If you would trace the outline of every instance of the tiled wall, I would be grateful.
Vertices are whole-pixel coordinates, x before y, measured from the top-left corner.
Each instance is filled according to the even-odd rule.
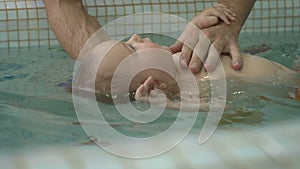
[[[58,43],[48,24],[42,0],[0,0],[0,48],[7,48],[39,46],[46,46],[50,47],[54,45],[58,45]],[[125,15],[144,12],[162,12],[176,15],[189,20],[204,8],[211,6],[217,2],[216,0],[205,0],[200,1],[194,0],[83,0],[84,3],[89,13],[93,16],[103,25],[110,22],[115,19]],[[300,0],[257,0],[255,5],[244,26],[242,32],[253,33],[267,32],[290,33],[300,33]]]

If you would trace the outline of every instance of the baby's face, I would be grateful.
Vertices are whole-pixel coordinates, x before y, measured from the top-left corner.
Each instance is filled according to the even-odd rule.
[[[138,35],[134,35],[126,42],[108,41],[100,44],[93,49],[93,57],[103,57],[100,55],[103,55],[105,50],[110,49],[105,55],[98,69],[96,81],[96,90],[104,92],[111,90],[111,84],[113,75],[115,71],[121,63],[131,57],[135,58],[132,63],[126,64],[126,70],[121,73],[118,77],[125,79],[129,79],[129,77],[136,69],[137,65],[146,69],[136,75],[134,79],[132,79],[129,91],[134,91],[138,88],[140,84],[143,84],[146,79],[150,76],[152,76],[154,80],[164,83],[174,83],[174,80],[171,76],[175,77],[176,67],[173,61],[171,53],[167,46],[161,46],[153,42],[148,38],[142,39]],[[154,63],[152,62],[164,63],[163,65],[168,71],[172,73],[171,75],[159,69],[148,68],[149,62]],[[152,49],[163,49],[161,50],[156,50],[144,52],[147,49]],[[118,85],[122,86],[122,84],[118,84]],[[134,54],[137,53],[137,55]]]
[[[148,38],[146,38],[142,39],[139,35],[135,34],[125,43],[134,51],[138,51],[151,48],[156,48],[164,50],[171,52],[171,51],[168,47],[164,46],[161,46],[156,43],[152,42],[152,40]]]

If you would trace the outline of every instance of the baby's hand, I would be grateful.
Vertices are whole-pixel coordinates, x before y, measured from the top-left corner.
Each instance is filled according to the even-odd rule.
[[[148,78],[144,83],[140,85],[136,91],[135,95],[135,99],[141,101],[145,101],[147,102],[149,98],[149,96],[154,84],[153,78],[152,77],[148,77]]]
[[[163,91],[166,87],[164,83],[158,84],[150,75],[142,85],[140,85],[136,91],[135,95],[135,99],[139,101],[150,102],[155,105],[157,106],[161,106],[165,105],[168,101]]]

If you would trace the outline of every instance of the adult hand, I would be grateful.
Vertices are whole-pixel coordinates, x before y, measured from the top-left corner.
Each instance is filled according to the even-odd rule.
[[[235,70],[239,70],[242,68],[243,62],[241,54],[238,43],[238,33],[237,33],[228,25],[223,23],[219,23],[221,24],[211,27],[202,30],[204,33],[212,42],[211,46],[207,49],[199,49],[202,50],[209,50],[207,57],[205,61],[204,66],[207,71],[213,71],[216,67],[218,64],[218,58],[221,54],[221,53],[230,55],[232,60],[232,68]],[[192,67],[192,70],[194,73],[200,70],[201,65],[202,67],[200,59],[195,56],[197,55],[193,55],[192,58],[192,62],[190,62],[190,65],[196,65],[196,69]],[[210,52],[211,50],[215,50],[217,52]],[[202,43],[200,40],[198,43]]]
[[[215,6],[208,8],[203,11],[197,16],[191,20],[191,24],[188,25],[183,32],[178,41],[173,44],[170,48],[173,53],[181,51],[181,66],[185,67],[189,67],[193,73],[198,73],[203,65],[203,63],[207,71],[213,71],[217,65],[219,59],[218,58],[222,51],[230,54],[232,58],[232,64],[234,69],[240,69],[242,65],[242,60],[237,41],[238,34],[234,32],[230,26],[232,21],[236,21],[235,20],[236,15],[229,10],[226,6],[219,4]]]

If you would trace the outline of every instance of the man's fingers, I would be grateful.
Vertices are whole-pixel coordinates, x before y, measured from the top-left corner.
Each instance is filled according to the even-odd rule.
[[[229,25],[230,23],[230,22],[226,15],[221,11],[217,8],[216,7],[212,7],[216,9],[217,10],[213,10],[209,13],[211,16],[215,16],[219,18],[224,22]]]
[[[207,53],[209,49],[209,47],[211,43],[209,39],[203,34],[200,34],[199,39],[199,41],[194,49],[192,58],[190,62],[189,67],[193,73],[198,73],[203,65],[207,56]]]
[[[230,44],[229,49],[230,54],[232,59],[232,68],[235,70],[239,70],[241,69],[243,65],[243,61],[242,56],[240,52],[239,46],[238,46],[237,42],[232,42],[232,44]]]
[[[201,61],[204,62],[205,62],[205,59],[207,55],[207,53],[210,47],[211,43],[211,42],[205,34],[201,33],[199,36],[199,41],[195,47],[193,52],[197,54],[200,58]]]
[[[229,19],[236,20],[236,14],[232,12],[232,11],[227,8],[225,8],[224,7],[223,12],[229,17],[231,18]]]
[[[236,14],[234,13],[224,5],[223,4],[219,4],[214,7],[217,9],[222,13],[226,15],[226,17],[227,17],[232,21],[236,20]]]
[[[201,29],[209,27],[213,25],[215,25],[219,23],[219,21],[217,17],[213,16],[205,16],[205,19],[200,19],[196,21],[195,22],[196,26],[200,28]],[[201,18],[200,16],[199,18]]]
[[[182,52],[180,56],[180,65],[184,68],[188,68],[188,64],[189,65],[192,53],[192,49],[188,47],[185,45],[183,45],[182,50]]]
[[[224,9],[223,13],[225,14],[227,18],[228,18],[232,21],[235,21],[236,19],[235,15],[231,13],[232,12],[227,10],[227,9]]]
[[[182,42],[178,40],[176,42],[169,47],[171,51],[173,54],[181,51],[181,49],[183,46],[183,42]]]
[[[225,14],[226,14],[226,16],[233,19],[234,20],[235,20],[236,14],[234,13],[229,9],[228,8],[228,7],[222,4],[217,4],[219,5],[214,6],[221,11]]]
[[[210,48],[208,52],[208,56],[206,60],[204,65],[206,70],[209,72],[210,72],[214,71],[220,59],[219,59],[222,49],[223,51],[224,45],[222,42],[223,41],[215,41],[210,47]]]
[[[190,62],[189,67],[192,72],[192,73],[196,74],[196,73],[200,72],[201,68],[203,65],[203,63],[197,54],[194,52]]]

